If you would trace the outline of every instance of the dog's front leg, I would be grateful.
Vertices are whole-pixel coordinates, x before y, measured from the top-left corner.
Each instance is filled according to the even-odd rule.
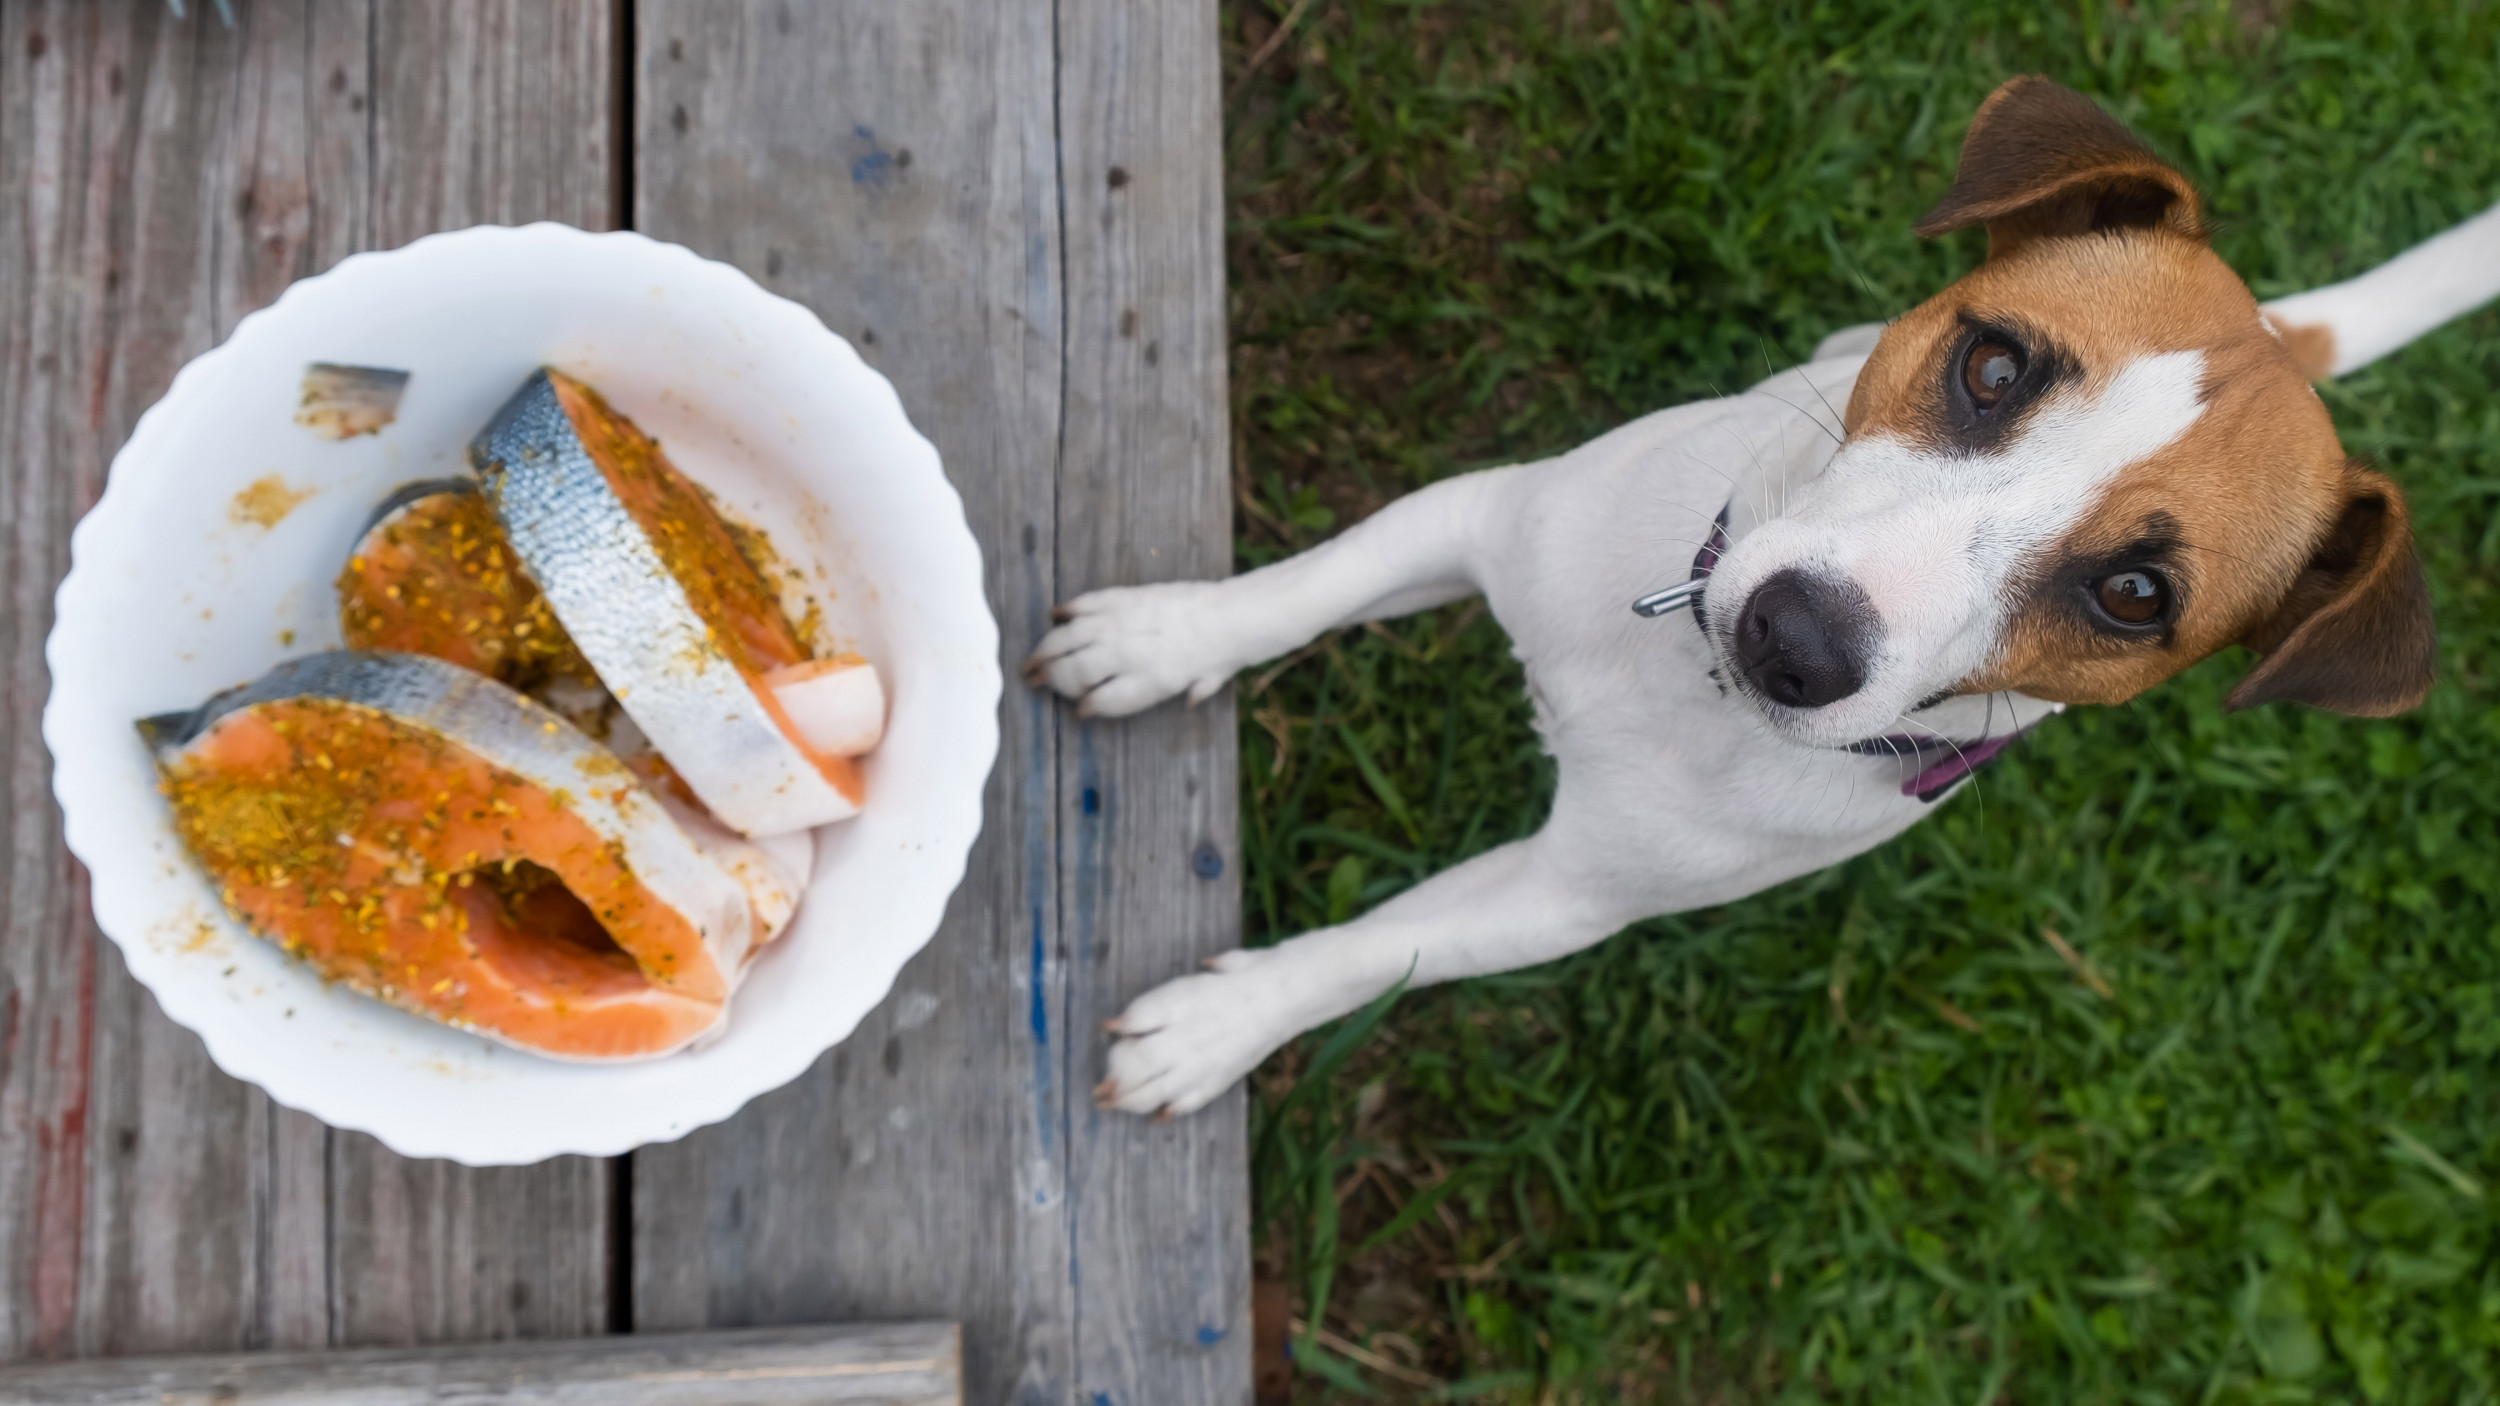
[[[1208,972],[1178,978],[1137,998],[1110,1027],[1116,1038],[1096,1098],[1104,1106],[1142,1114],[1186,1114],[1212,1101],[1293,1035],[1359,1008],[1402,980],[1421,985],[1537,964],[1591,945],[1644,914],[1611,900],[1606,884],[1561,862],[1554,845],[1544,835],[1497,848],[1421,884],[1354,922],[1297,937],[1271,948],[1238,950],[1210,960]]]
[[[1398,500],[1341,535],[1293,558],[1232,579],[1104,589],[1081,595],[1057,612],[1064,622],[1045,636],[1025,663],[1026,680],[1079,700],[1086,716],[1124,717],[1185,691],[1193,704],[1212,694],[1241,669],[1287,653],[1332,628],[1400,615],[1459,599],[1480,589],[1486,543],[1501,534],[1501,503],[1520,468],[1481,471],[1443,481]]]

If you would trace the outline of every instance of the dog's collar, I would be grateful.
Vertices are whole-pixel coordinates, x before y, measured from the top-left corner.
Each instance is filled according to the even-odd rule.
[[[1688,607],[1694,607],[1696,621],[1700,623],[1700,600],[1709,577],[1729,545],[1727,531],[1732,503],[1732,497],[1717,514],[1710,532],[1694,558],[1691,574],[1686,581],[1639,597],[1631,604],[1634,613],[1645,618],[1654,618]]]

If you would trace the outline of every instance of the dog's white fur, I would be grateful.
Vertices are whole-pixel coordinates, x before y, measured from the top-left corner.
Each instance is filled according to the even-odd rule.
[[[1878,434],[1840,443],[1838,415],[1875,340],[1873,328],[1828,338],[1815,360],[1732,397],[1656,412],[1550,461],[1463,475],[1418,491],[1303,555],[1230,580],[1111,589],[1083,595],[1035,650],[1030,669],[1092,716],[1128,715],[1180,694],[1203,700],[1242,669],[1294,650],[1326,631],[1483,594],[1524,664],[1538,728],[1560,771],[1551,816],[1541,831],[1443,872],[1353,921],[1259,950],[1240,950],[1139,997],[1115,1023],[1104,1100],[1131,1113],[1188,1113],[1215,1098],[1293,1034],[1354,1010],[1401,980],[1420,985],[1536,964],[1582,949],[1640,918],[1724,903],[1852,857],[1907,829],[1930,809],[1904,789],[1938,754],[1868,755],[1839,748],[1893,732],[1970,744],[2033,725],[2059,706],[2007,693],[1916,704],[1982,667],[2021,563],[2064,530],[2113,476],[2185,434],[2201,414],[2202,357],[2191,351],[2146,356],[2057,394],[2014,440],[1987,454],[1928,450]],[[1783,566],[1822,566],[1866,586],[1883,641],[1862,690],[1822,709],[1771,709],[1716,681],[1728,663],[1691,619],[1635,617],[1630,600],[1683,578],[1724,504],[1731,546],[1710,582],[1709,600],[1733,603]],[[2500,291],[2500,209],[2369,275],[2276,305],[2277,318],[2332,330],[2339,372],[2385,352]]]
[[[2500,205],[2441,234],[2357,278],[2279,300],[2265,309],[2271,322],[2280,326],[2317,325],[2333,329],[2336,353],[2329,373],[2340,376],[2387,355],[2460,313],[2500,296]]]

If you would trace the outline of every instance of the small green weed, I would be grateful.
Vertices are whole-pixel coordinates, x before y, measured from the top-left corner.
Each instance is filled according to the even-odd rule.
[[[1282,1051],[1257,1077],[1260,1272],[1290,1289],[1301,1399],[1542,1401],[2479,1401],[2500,1386],[2500,941],[2500,710],[2488,685],[2500,650],[2500,314],[2481,313],[2324,392],[2350,447],[2395,475],[2411,495],[2443,627],[2442,684],[2415,715],[2369,724],[2280,709],[2225,718],[2217,706],[2240,661],[2217,659],[2126,707],[2070,714],[1904,839],[1847,865],[1728,907],[1647,923],[1565,963],[1404,997]],[[2038,70],[2100,97],[2208,192],[2222,253],[2266,296],[2346,276],[2500,199],[2500,6],[2451,3],[2069,4],[1226,0],[1235,414],[1242,565],[1271,561],[1436,476],[1558,449],[1646,410],[1739,387],[1836,327],[1905,310],[1979,257],[1976,232],[1924,245],[1909,226],[1944,190],[1968,114],[2002,77]],[[1242,683],[1246,903],[1258,942],[1344,919],[1455,860],[1536,827],[1551,786],[1502,636],[1475,605],[1339,635]]]

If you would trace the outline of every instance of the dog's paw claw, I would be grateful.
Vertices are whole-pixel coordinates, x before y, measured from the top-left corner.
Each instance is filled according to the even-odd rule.
[[[1109,1090],[1105,1106],[1142,1116],[1175,1117],[1192,1113],[1223,1094],[1301,1026],[1285,984],[1221,964],[1217,970],[1179,978],[1140,996],[1117,1020],[1102,1088]],[[1242,954],[1223,954],[1217,963]]]
[[[1183,582],[1090,592],[1053,610],[1055,625],[1035,647],[1025,664],[1052,689],[1077,702],[1081,717],[1119,717],[1138,712],[1187,690],[1210,691],[1260,651],[1226,627],[1215,583]]]

